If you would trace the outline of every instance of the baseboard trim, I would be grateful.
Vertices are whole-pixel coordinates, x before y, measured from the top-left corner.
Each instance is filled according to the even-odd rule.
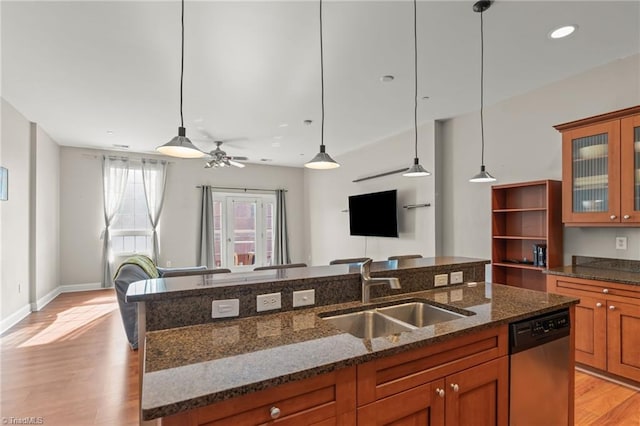
[[[0,334],[4,333],[23,319],[27,317],[31,312],[31,305],[27,304],[15,312],[5,319],[0,322]]]
[[[76,284],[68,285],[63,285],[59,286],[60,292],[61,293],[77,292],[84,291],[100,290],[103,289],[102,285],[99,281],[95,283]]]
[[[61,293],[60,287],[58,286],[47,294],[39,299],[35,303],[31,303],[31,311],[34,312],[40,311],[43,308],[54,299]]]

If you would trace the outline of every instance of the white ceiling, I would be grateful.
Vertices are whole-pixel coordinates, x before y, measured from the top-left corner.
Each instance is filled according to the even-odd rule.
[[[180,3],[173,1],[102,1],[1,1],[2,68],[2,96],[29,119],[37,123],[61,145],[113,149],[114,144],[128,145],[133,152],[150,152],[176,135],[179,123]],[[299,166],[317,154],[320,137],[320,69],[318,1],[186,1],[185,10],[184,118],[188,136],[204,151],[214,148],[201,132],[205,131],[216,139],[237,139],[223,147],[230,155],[248,156],[252,163],[264,158],[273,159],[270,164]],[[413,2],[397,1],[324,1],[323,10],[325,69],[325,145],[333,157],[413,127]],[[606,63],[640,52],[640,1],[497,1],[484,15],[485,37],[485,106]],[[418,1],[418,91],[420,99],[418,113],[420,122],[447,118],[479,109],[479,15],[472,10],[473,1]],[[546,36],[552,28],[570,23],[579,25],[578,32],[564,40],[551,40]],[[390,74],[396,77],[392,83],[382,83],[379,77]],[[302,125],[305,119],[314,120],[311,126]]]

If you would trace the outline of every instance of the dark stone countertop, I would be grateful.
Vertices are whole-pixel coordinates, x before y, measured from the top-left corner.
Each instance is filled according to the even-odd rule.
[[[390,336],[368,339],[360,339],[334,328],[320,318],[317,314],[346,309],[356,310],[362,306],[360,302],[355,302],[282,312],[201,325],[177,328],[147,333],[141,408],[145,421],[166,416],[234,397],[398,353],[569,306],[579,299],[495,284],[470,283],[374,300],[375,304],[412,298],[418,298],[446,305],[454,310],[474,312],[474,315]]]
[[[590,280],[594,280],[612,282],[640,286],[640,261],[618,259],[598,258],[578,256],[573,256],[571,265],[549,269],[543,272],[548,274],[572,277]]]
[[[360,275],[360,264],[339,264],[333,265],[302,267],[277,270],[270,270],[186,276],[145,280],[132,283],[127,290],[126,298],[127,302],[135,302],[164,299],[185,296],[196,296],[207,293],[208,289],[224,287],[262,284],[274,282],[313,280]],[[462,265],[482,265],[490,263],[489,260],[473,258],[449,256],[372,262],[371,273],[373,277],[382,274],[386,271],[401,271],[457,264]]]

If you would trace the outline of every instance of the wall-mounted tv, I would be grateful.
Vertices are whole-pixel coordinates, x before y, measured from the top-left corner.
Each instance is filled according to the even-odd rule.
[[[398,237],[397,210],[397,190],[390,190],[381,192],[371,193],[349,196],[349,211],[350,235],[361,236]]]

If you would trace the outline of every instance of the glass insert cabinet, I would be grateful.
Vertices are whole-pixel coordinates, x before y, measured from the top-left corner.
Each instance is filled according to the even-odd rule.
[[[562,220],[567,226],[640,226],[640,106],[630,108],[555,126],[562,134],[563,178],[562,200],[563,205]]]

